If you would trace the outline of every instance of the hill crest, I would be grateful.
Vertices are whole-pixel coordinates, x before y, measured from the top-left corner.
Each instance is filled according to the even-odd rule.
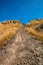
[[[17,20],[7,20],[3,22],[0,23],[0,46],[4,45],[5,43],[6,41],[7,43],[7,39],[8,41],[11,37],[12,39],[12,36],[16,34],[19,29],[20,32],[19,28],[22,27],[23,30],[23,26],[25,31],[25,32],[34,36],[38,39],[38,40],[43,41],[43,19],[35,19],[37,20],[32,20],[27,23],[29,24],[22,24]]]

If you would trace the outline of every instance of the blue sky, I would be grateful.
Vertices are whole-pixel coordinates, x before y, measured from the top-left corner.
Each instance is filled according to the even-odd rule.
[[[43,18],[43,0],[0,0],[0,21],[9,20],[18,20],[22,23],[27,23],[29,20],[39,18]]]

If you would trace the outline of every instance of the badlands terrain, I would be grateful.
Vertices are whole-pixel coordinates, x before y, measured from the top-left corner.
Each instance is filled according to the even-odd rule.
[[[0,23],[0,65],[43,65],[43,19],[35,19],[37,20],[32,20],[30,21],[26,24],[21,24],[19,21],[15,20],[8,20],[1,22]]]

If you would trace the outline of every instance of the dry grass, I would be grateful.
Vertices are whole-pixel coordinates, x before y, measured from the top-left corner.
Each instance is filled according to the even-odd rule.
[[[18,29],[21,24],[17,22],[15,23],[5,23],[7,24],[3,23],[0,23],[0,47],[4,45],[13,35],[15,35]]]
[[[42,41],[43,41],[43,31],[37,31],[35,28],[35,26],[38,30],[37,26],[39,26],[40,30],[41,28],[40,27],[41,23],[43,28],[43,20],[34,20],[30,21],[28,24],[27,23],[25,28],[26,32],[29,32],[33,35],[38,39]]]
[[[33,35],[38,39],[42,41],[43,41],[43,32],[38,31],[40,32],[38,32],[35,28],[35,26],[40,25],[38,24],[43,24],[43,20],[31,20],[28,24],[24,25],[19,23],[18,21],[12,21],[14,20],[11,21],[10,20],[0,23],[0,47],[4,45],[12,36],[16,34],[17,31],[21,25],[25,26],[25,30],[28,32],[29,32]]]

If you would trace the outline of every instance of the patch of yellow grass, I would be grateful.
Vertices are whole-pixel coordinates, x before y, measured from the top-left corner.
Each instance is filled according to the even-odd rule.
[[[35,26],[37,26],[37,24],[43,24],[43,20],[33,20],[31,21],[27,24],[25,28],[26,32],[29,32],[33,35],[38,39],[42,41],[43,41],[43,32],[39,32],[41,31],[37,32],[39,31],[35,30]]]
[[[4,45],[12,36],[16,34],[17,31],[21,25],[22,24],[15,22],[17,23],[12,23],[4,24],[6,23],[2,24],[4,23],[0,23],[0,47]]]
[[[31,28],[26,28],[27,32],[29,32],[33,35],[38,39],[42,41],[43,41],[43,32],[39,32],[34,29],[35,28],[29,27]]]

